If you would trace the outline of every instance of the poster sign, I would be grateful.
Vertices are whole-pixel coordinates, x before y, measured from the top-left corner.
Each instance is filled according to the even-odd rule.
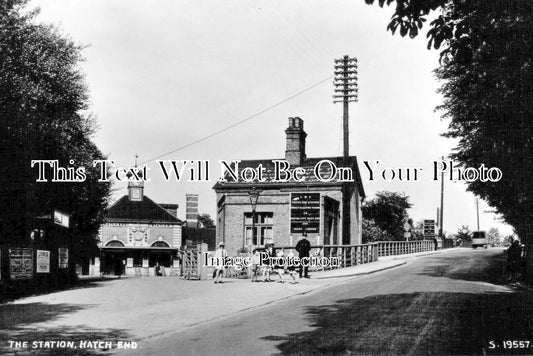
[[[67,268],[68,268],[68,248],[59,248],[58,251],[58,259],[59,267],[60,269]]]
[[[10,277],[12,280],[29,279],[33,278],[33,250],[30,248],[15,248],[13,249],[9,249],[9,259]]]
[[[50,251],[42,250],[37,250],[36,253],[36,273],[49,273],[50,271]]]
[[[54,223],[61,226],[68,228],[69,226],[69,215],[56,210],[54,212]]]
[[[319,233],[320,223],[320,193],[291,193],[291,233]]]

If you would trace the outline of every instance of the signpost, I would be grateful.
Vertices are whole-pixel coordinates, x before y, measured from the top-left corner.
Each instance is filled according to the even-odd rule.
[[[291,226],[290,233],[319,233],[320,225],[320,193],[291,193]]]

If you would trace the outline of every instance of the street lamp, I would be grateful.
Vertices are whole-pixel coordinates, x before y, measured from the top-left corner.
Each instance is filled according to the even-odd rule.
[[[258,200],[260,193],[254,186],[251,191],[248,192],[251,206],[252,206],[252,243],[256,245],[257,245],[257,235],[255,225],[256,212],[256,208]]]

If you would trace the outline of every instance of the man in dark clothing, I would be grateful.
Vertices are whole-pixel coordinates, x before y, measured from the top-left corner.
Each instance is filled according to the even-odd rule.
[[[307,234],[304,232],[301,240],[297,243],[295,248],[299,255],[300,260],[299,277],[302,278],[302,273],[304,277],[305,278],[309,278],[308,273],[308,266],[306,263],[306,266],[302,266],[302,258],[305,257],[309,258],[309,253],[311,249],[311,245],[309,241],[307,239]]]

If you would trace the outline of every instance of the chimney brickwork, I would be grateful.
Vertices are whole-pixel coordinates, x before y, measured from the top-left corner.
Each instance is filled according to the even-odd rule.
[[[305,150],[305,143],[307,135],[303,129],[303,120],[298,117],[289,117],[289,127],[285,130],[286,136],[286,145],[285,160],[291,164],[296,166],[300,165],[304,161],[306,157]]]

